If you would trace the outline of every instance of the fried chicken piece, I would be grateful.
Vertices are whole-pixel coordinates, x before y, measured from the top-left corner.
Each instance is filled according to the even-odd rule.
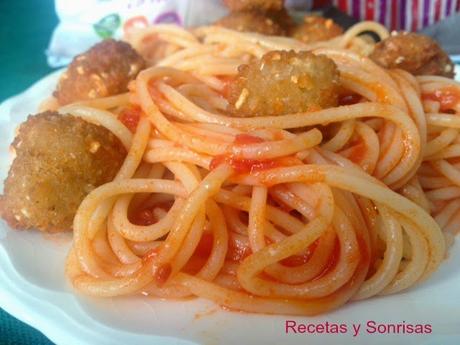
[[[272,18],[264,13],[256,11],[243,11],[239,12],[230,12],[227,16],[223,17],[214,23],[215,25],[242,32],[254,32],[267,35],[276,35],[280,36],[286,33],[284,29]]]
[[[0,199],[0,215],[14,229],[37,229],[48,232],[57,232],[71,229],[74,216],[83,198],[96,187],[112,180],[118,171],[126,155],[126,151],[118,139],[109,131],[102,127],[69,115],[61,115],[55,112],[46,112],[36,115],[32,115],[20,126],[18,134],[12,144],[16,155],[4,184],[4,194]]]
[[[91,99],[113,95],[127,91],[127,84],[145,67],[145,61],[128,43],[111,39],[107,39],[95,45],[86,52],[75,57],[69,67],[62,75],[57,86],[56,90],[53,95],[57,98],[58,102],[62,105],[81,100]]]
[[[232,11],[261,10],[259,11],[280,10],[284,7],[284,0],[224,0],[225,5]]]
[[[450,78],[454,78],[454,65],[450,58],[434,40],[427,36],[415,33],[398,33],[387,38],[377,44],[373,52],[369,57],[375,62],[381,66],[387,68],[399,68],[407,71],[414,75],[438,75]]]
[[[303,23],[297,26],[292,32],[292,37],[296,39],[305,43],[311,43],[315,42],[328,40],[338,36],[343,33],[343,29],[338,25],[331,19],[326,18],[317,16],[306,16]]]
[[[279,10],[272,10],[265,12],[268,17],[269,17],[282,28],[286,35],[289,35],[295,27],[295,23],[293,19],[285,8],[283,8]]]
[[[273,35],[284,36],[289,34],[295,25],[293,20],[290,16],[286,9],[277,10],[264,11],[256,10],[249,10],[232,12],[214,23],[216,25],[242,32],[254,32],[267,35]]]
[[[338,94],[340,82],[339,72],[335,63],[324,55],[315,55],[310,52],[303,51],[297,53],[293,51],[273,51],[264,55],[260,60],[256,60],[247,65],[241,65],[235,81],[229,85],[229,111],[238,116],[260,116],[279,115],[309,111],[336,106],[338,101]]]

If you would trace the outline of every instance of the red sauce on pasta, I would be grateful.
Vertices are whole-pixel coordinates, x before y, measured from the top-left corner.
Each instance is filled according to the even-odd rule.
[[[308,262],[310,259],[318,244],[318,240],[316,240],[316,241],[312,243],[304,253],[299,255],[293,255],[286,258],[282,260],[281,261],[282,264],[289,267],[293,267],[302,265]]]
[[[130,131],[134,133],[137,127],[139,120],[140,120],[141,108],[137,106],[130,106],[126,108],[119,114],[119,119]]]
[[[171,274],[172,270],[171,266],[168,262],[167,264],[162,265],[159,267],[157,269],[154,276],[155,278],[156,283],[157,281],[158,286],[162,286],[167,280]]]
[[[444,112],[448,111],[454,108],[458,104],[460,103],[460,92],[457,87],[447,87],[437,90],[433,93],[423,94],[422,98],[425,100],[429,100],[436,101],[440,103],[440,110]]]
[[[156,221],[154,214],[152,209],[144,209],[139,211],[134,214],[131,220],[133,224],[143,226],[147,226],[155,223]]]
[[[259,137],[250,135],[248,134],[239,134],[235,136],[234,142],[235,144],[240,145],[244,145],[258,143],[264,142],[265,140]]]
[[[366,145],[362,142],[360,142],[360,143],[352,147],[349,155],[349,159],[355,163],[358,163],[362,161],[367,151],[367,149]]]
[[[350,94],[346,94],[340,95],[338,101],[339,105],[343,106],[344,105],[352,105],[358,103],[363,98],[359,95],[354,93]]]

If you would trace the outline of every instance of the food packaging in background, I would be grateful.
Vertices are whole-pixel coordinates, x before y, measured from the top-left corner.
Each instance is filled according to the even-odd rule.
[[[369,0],[365,1],[361,0],[314,0],[311,5],[314,8],[329,6],[333,6],[357,20],[369,20],[378,22],[392,30],[417,31],[441,21],[450,16],[456,12],[460,11],[460,0]],[[294,0],[295,5],[300,6],[308,1]]]
[[[60,21],[53,33],[47,52],[48,63],[52,68],[67,65],[73,57],[104,38],[119,38],[123,36],[123,32],[133,27],[164,23],[174,23],[179,25],[192,26],[208,24],[225,15],[227,11],[221,0],[81,0],[75,1],[55,0],[55,8]],[[368,1],[358,0],[287,0],[286,5],[290,10],[301,11],[324,11],[326,16],[337,19],[339,23],[346,26],[361,20],[372,20],[380,22],[390,29],[414,31],[425,31],[436,38],[450,54],[460,54],[460,45],[455,28],[460,27],[460,15],[453,15],[460,10],[460,0],[372,0]],[[448,16],[450,26],[442,25]]]

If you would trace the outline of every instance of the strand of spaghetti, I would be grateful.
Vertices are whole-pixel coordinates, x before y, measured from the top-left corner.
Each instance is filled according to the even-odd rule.
[[[178,148],[174,148],[155,149],[146,151],[144,156],[144,160],[151,163],[172,161],[181,162],[185,162],[193,164],[208,169],[210,165],[212,159],[208,156],[196,153],[192,151],[186,149]]]
[[[443,130],[440,134],[433,139],[428,142],[424,154],[424,160],[430,160],[430,156],[434,156],[437,153],[444,154],[445,149],[458,137],[458,129],[448,128]]]
[[[70,278],[74,287],[80,291],[88,295],[103,297],[110,297],[133,293],[139,290],[150,282],[154,278],[150,273],[151,268],[149,265],[145,265],[133,275],[125,278],[114,278],[103,280],[86,275],[76,273],[75,267],[79,265],[76,253],[72,249],[68,256],[66,266],[66,273]]]
[[[160,266],[169,262],[178,252],[183,242],[194,219],[205,203],[206,200],[216,194],[222,184],[233,172],[232,168],[226,164],[222,164],[217,168],[209,173],[200,183],[198,187],[188,196],[183,206],[182,211],[177,218],[171,228],[165,243],[161,248],[155,260],[156,265]]]
[[[360,165],[362,169],[371,175],[373,174],[375,169],[378,162],[379,157],[380,145],[377,134],[368,126],[361,122],[355,124],[356,134],[362,138],[362,142],[356,145],[344,150],[340,151],[339,154],[351,160]],[[361,156],[360,153],[364,150],[365,151]]]
[[[223,153],[220,145],[215,143],[210,145],[202,139],[192,136],[170,123],[161,113],[158,108],[151,99],[148,88],[148,82],[151,77],[151,75],[156,73],[158,69],[149,69],[141,72],[136,79],[136,87],[141,103],[143,110],[154,126],[164,135],[175,142],[182,143],[187,146],[192,148],[196,151],[207,154],[214,155]]]
[[[396,293],[402,291],[427,278],[427,269],[429,269],[429,262],[431,258],[428,256],[432,255],[432,249],[425,239],[425,238],[418,235],[418,229],[403,219],[397,214],[393,214],[402,225],[405,231],[409,237],[409,241],[411,246],[411,257],[409,263],[404,267],[402,271],[397,274],[392,282],[388,285],[385,288],[380,294],[384,295]]]
[[[72,105],[78,105],[88,107],[101,109],[105,110],[110,109],[128,104],[130,99],[130,93],[129,92],[116,95],[100,98],[82,101],[78,101]]]
[[[226,153],[229,153],[233,156],[244,159],[252,159],[263,160],[286,156],[299,152],[318,145],[322,139],[322,135],[320,131],[315,128],[307,132],[298,135],[293,138],[270,142],[258,143],[248,145],[242,144],[243,145],[232,144],[228,146]]]
[[[427,138],[427,126],[425,114],[422,103],[420,97],[420,91],[416,89],[418,85],[416,80],[414,76],[405,71],[401,70],[393,70],[395,71],[390,71],[390,73],[395,81],[396,81],[403,96],[406,101],[409,111],[409,113],[416,124],[420,132],[421,144],[421,148],[423,152],[426,144]]]
[[[301,238],[307,235],[303,232],[308,232],[308,236],[315,236],[314,231],[306,226],[304,231],[298,233],[276,244],[272,244],[250,256],[244,260],[238,269],[238,277],[240,282],[245,289],[255,294],[265,296],[273,295],[277,297],[317,298],[328,295],[339,288],[351,278],[359,261],[359,254],[356,241],[352,228],[340,210],[334,223],[337,227],[341,244],[341,256],[337,265],[329,272],[320,278],[313,281],[295,285],[290,285],[268,281],[258,278],[257,274],[263,270],[263,268],[274,263],[284,257],[291,255],[298,250],[304,243],[303,247],[307,247]],[[294,247],[293,242],[300,247]],[[348,233],[349,240],[345,234]],[[309,224],[316,221],[317,218]],[[328,204],[327,208],[331,208]]]
[[[156,66],[169,67],[175,67],[178,62],[188,59],[190,57],[202,56],[203,55],[210,54],[216,51],[216,47],[212,46],[200,45],[196,45],[198,46],[193,46],[179,51],[173,54],[166,57],[158,62]]]
[[[440,200],[447,200],[459,197],[460,195],[460,188],[456,186],[450,186],[448,187],[440,188],[426,192],[426,196],[431,200],[435,201]]]
[[[356,120],[347,120],[340,124],[340,128],[334,136],[326,142],[321,145],[323,149],[331,151],[336,152],[342,148],[351,138],[354,132]]]
[[[208,280],[210,281],[214,279],[222,268],[224,264],[226,255],[228,250],[228,233],[224,215],[218,205],[212,199],[208,199],[206,206],[207,214],[209,218],[213,236],[213,240],[212,249],[205,264],[202,267],[196,276],[202,279]]]
[[[456,129],[460,128],[460,119],[459,117],[455,115],[436,113],[426,113],[427,120],[427,124],[433,126],[437,126],[451,128],[456,128]]]
[[[205,208],[203,205],[198,211],[195,216],[186,234],[182,244],[179,251],[176,253],[175,257],[170,260],[170,263],[165,263],[165,264],[157,262],[155,264],[156,267],[161,267],[165,265],[170,267],[171,271],[170,276],[174,276],[178,272],[182,270],[193,254],[202,236],[206,219],[205,212]],[[171,242],[166,239],[164,243],[164,246]],[[160,254],[162,249],[160,248]]]
[[[246,43],[262,47],[265,51],[272,50],[307,50],[308,46],[301,42],[292,38],[273,36],[268,36],[256,33],[240,32],[216,26],[210,26],[206,27],[201,27],[194,30],[194,33],[198,36],[205,36],[205,43],[226,43],[237,47],[240,42],[243,44]],[[229,44],[231,42],[235,42],[233,44]]]
[[[429,262],[423,275],[424,278],[428,277],[440,265],[445,253],[445,245],[443,236],[438,226],[435,222],[422,208],[396,193],[381,185],[376,179],[372,178],[364,179],[351,173],[340,167],[323,165],[306,165],[287,168],[276,168],[264,171],[258,172],[257,176],[251,175],[243,175],[230,179],[234,182],[252,185],[257,185],[261,184],[270,186],[276,184],[298,181],[311,182],[324,182],[331,186],[350,191],[351,192],[368,198],[384,205],[411,224],[425,237],[429,244]]]
[[[153,224],[146,226],[137,225],[130,222],[127,216],[128,212],[128,208],[131,196],[123,196],[115,202],[111,215],[115,229],[126,239],[139,242],[144,241],[151,241],[156,240],[167,234],[173,223],[182,209],[184,202],[184,200],[180,198],[175,199],[174,203],[166,215],[157,222]]]
[[[78,237],[75,234],[78,232],[79,244],[75,246],[79,260],[87,273],[96,276],[107,277],[105,271],[98,266],[98,257],[92,255],[92,250],[90,241],[100,229],[108,214],[115,200],[112,198],[108,198],[98,205],[96,210],[87,215],[88,219],[87,227],[80,228],[79,233],[76,229],[74,224],[74,239]],[[145,149],[150,131],[150,124],[143,118],[137,127],[132,146],[130,148],[127,156],[114,180],[119,180],[132,176],[140,163],[142,157],[142,153]]]
[[[300,231],[303,227],[303,223],[288,213],[270,205],[267,205],[267,218],[276,225],[282,228],[289,233],[295,233]],[[249,197],[241,196],[226,190],[221,189],[214,198],[217,202],[245,211],[249,211],[251,199]]]
[[[153,26],[134,31],[130,36],[130,43],[133,48],[139,51],[142,41],[145,37],[154,35],[155,34],[163,34],[162,38],[171,42],[178,43],[180,42],[182,46],[187,47],[195,45],[199,43],[196,37],[192,34],[186,30],[175,25],[160,24]],[[175,39],[172,38],[178,38],[181,40]]]
[[[460,199],[456,199],[451,202],[440,211],[434,218],[442,230],[443,229],[444,229],[447,224],[448,224],[450,220],[454,215],[460,208]],[[460,188],[459,191],[460,192]],[[460,193],[459,194],[460,197]]]
[[[392,281],[398,272],[403,252],[403,240],[401,227],[393,217],[386,207],[377,204],[382,223],[382,228],[384,231],[384,239],[386,247],[382,262],[375,273],[370,277],[366,279],[353,299],[357,300],[367,298],[379,293]]]
[[[445,160],[439,160],[431,162],[432,166],[437,170],[444,176],[457,186],[460,186],[460,171],[455,167]]]
[[[353,278],[344,286],[332,295],[314,300],[308,300],[304,301],[296,299],[291,299],[265,298],[249,295],[243,292],[235,291],[221,287],[184,273],[177,274],[175,280],[191,290],[191,292],[198,296],[212,300],[221,305],[236,310],[251,312],[275,314],[306,315],[313,316],[337,308],[345,303],[351,298],[356,291],[363,280],[366,273],[362,264]]]
[[[401,105],[403,105],[401,95],[398,95],[398,88],[396,83],[386,71],[375,63],[370,59],[349,51],[341,49],[333,49],[328,48],[324,49],[316,49],[315,54],[324,54],[333,60],[338,66],[340,71],[354,72],[363,73],[372,80],[377,81],[376,85],[377,89],[383,87],[386,92]],[[350,80],[356,80],[348,73]],[[370,84],[367,80],[362,80],[363,83]]]
[[[142,159],[143,154],[147,145],[151,127],[147,119],[141,118],[137,127],[130,147],[127,155],[114,180],[119,180],[131,178],[140,164]],[[108,199],[98,207],[92,216],[88,231],[88,235],[90,239],[94,237],[95,233],[98,231],[105,220],[111,209],[115,200],[113,199]]]
[[[80,117],[87,121],[104,127],[114,134],[120,141],[123,144],[127,151],[130,149],[132,140],[132,134],[111,112],[82,105],[76,104],[72,104],[65,106],[58,109],[58,112],[63,115],[68,114],[75,116]]]
[[[392,123],[391,125],[394,129],[391,137],[386,137],[389,139],[386,146],[386,150],[382,149],[380,153],[380,159],[375,171],[374,176],[381,180],[386,176],[396,167],[401,164],[401,158],[404,154],[405,148],[403,144],[403,134],[400,128],[396,128]],[[418,153],[416,157],[416,162],[414,162],[414,166],[418,166],[417,164],[420,160],[420,153]],[[407,171],[414,171],[417,169],[411,169]],[[387,129],[390,128],[386,126],[383,128]]]
[[[427,213],[430,213],[430,204],[427,198],[425,193],[420,184],[418,176],[414,176],[400,191],[401,194],[407,198],[423,208]]]
[[[109,217],[107,223],[107,238],[111,248],[112,248],[113,252],[117,257],[122,264],[129,264],[138,263],[142,260],[132,252],[125,240],[121,235],[115,228],[112,217]]]
[[[73,230],[74,228],[74,246],[78,260],[83,270],[95,277],[108,277],[97,265],[92,254],[91,246],[88,234],[88,227],[93,213],[103,202],[111,197],[121,194],[130,193],[150,193],[157,192],[177,195],[184,197],[187,193],[180,184],[176,182],[154,179],[133,179],[129,180],[122,180],[110,182],[99,187],[94,190],[83,200],[78,209],[74,219]]]
[[[189,124],[185,124],[177,123],[176,126],[192,134],[195,134],[201,136],[205,136],[212,140],[229,143],[233,142],[235,138],[235,134],[226,133],[222,132],[221,128],[214,128],[214,130],[208,130],[204,128],[199,124],[195,124],[191,123]],[[221,127],[222,126],[214,125],[217,127]]]
[[[249,212],[249,221],[247,231],[251,250],[255,253],[265,247],[265,213],[267,198],[267,188],[262,186],[254,186],[253,188],[250,207]]]
[[[358,36],[364,32],[372,32],[378,35],[380,39],[380,41],[388,37],[389,33],[387,29],[382,25],[376,22],[370,21],[363,21],[354,25],[347,30],[345,32],[341,37],[340,44],[341,47],[346,47],[350,42],[354,38]]]
[[[307,262],[298,266],[288,267],[278,264],[274,264],[264,270],[267,273],[278,281],[289,284],[299,284],[313,279],[326,270],[329,264],[335,248],[337,237],[334,228],[330,226],[320,238],[319,237],[318,243],[313,253]]]

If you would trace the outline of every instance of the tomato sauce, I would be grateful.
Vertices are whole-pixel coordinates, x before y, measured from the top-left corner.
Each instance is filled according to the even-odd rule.
[[[229,98],[231,90],[231,84],[235,81],[235,77],[231,76],[232,77],[228,76],[226,77],[222,77],[218,78],[224,83],[224,86],[221,92],[222,96],[227,99]]]
[[[157,269],[154,276],[155,278],[155,280],[158,286],[162,286],[168,279],[171,274],[172,270],[172,268],[170,264],[169,263],[159,266]]]
[[[133,224],[141,226],[147,226],[155,223],[156,221],[154,214],[152,209],[144,209],[137,212],[132,216],[130,220]]]
[[[160,251],[160,246],[158,246],[148,251],[142,258],[143,263],[145,263],[149,261],[158,255],[159,249]]]
[[[349,158],[352,162],[357,163],[361,162],[364,158],[365,155],[367,151],[367,147],[364,142],[360,142],[360,143],[356,145],[351,147],[349,155]]]
[[[231,155],[217,155],[211,162],[210,167],[211,171],[223,163],[226,163],[232,166],[235,172],[239,174],[244,173],[251,173],[263,170],[268,169],[274,168],[280,166],[276,160],[264,160],[244,159],[232,157]]]
[[[252,173],[278,167],[284,167],[298,165],[302,163],[298,158],[292,156],[276,158],[277,159],[260,160],[237,158],[231,155],[224,154],[216,156],[211,162],[210,166],[210,170],[217,168],[220,164],[225,163],[231,165],[234,170],[236,174]]]
[[[293,267],[302,265],[308,262],[310,259],[312,255],[318,244],[318,240],[316,240],[316,241],[312,243],[304,253],[300,255],[293,255],[281,260],[281,264],[282,264],[288,267]]]
[[[265,141],[265,140],[259,137],[250,135],[248,134],[237,134],[234,140],[234,144],[239,145],[245,145],[257,143],[261,143]]]
[[[362,97],[360,95],[353,93],[351,94],[344,94],[339,96],[338,102],[340,106],[348,105],[352,105],[357,103],[361,101]]]
[[[453,87],[447,87],[437,90],[433,93],[427,93],[422,95],[422,100],[429,100],[436,101],[440,103],[440,109],[443,113],[453,109],[456,105],[460,103],[460,92],[458,88],[451,86]]]
[[[252,252],[249,246],[238,245],[234,245],[236,244],[232,242],[229,242],[229,246],[227,254],[227,259],[228,259],[235,262],[240,262],[244,260],[247,257],[252,254]]]
[[[194,254],[195,254],[201,257],[207,257],[210,255],[213,245],[213,237],[212,233],[204,232],[195,250]]]
[[[340,256],[340,243],[338,239],[336,239],[335,242],[334,248],[327,265],[326,268],[314,279],[318,279],[324,276],[333,270],[336,266],[339,260]]]
[[[141,109],[139,106],[134,106],[134,105],[126,108],[120,113],[118,117],[121,122],[132,132],[134,133],[137,127],[138,123],[140,119]]]

